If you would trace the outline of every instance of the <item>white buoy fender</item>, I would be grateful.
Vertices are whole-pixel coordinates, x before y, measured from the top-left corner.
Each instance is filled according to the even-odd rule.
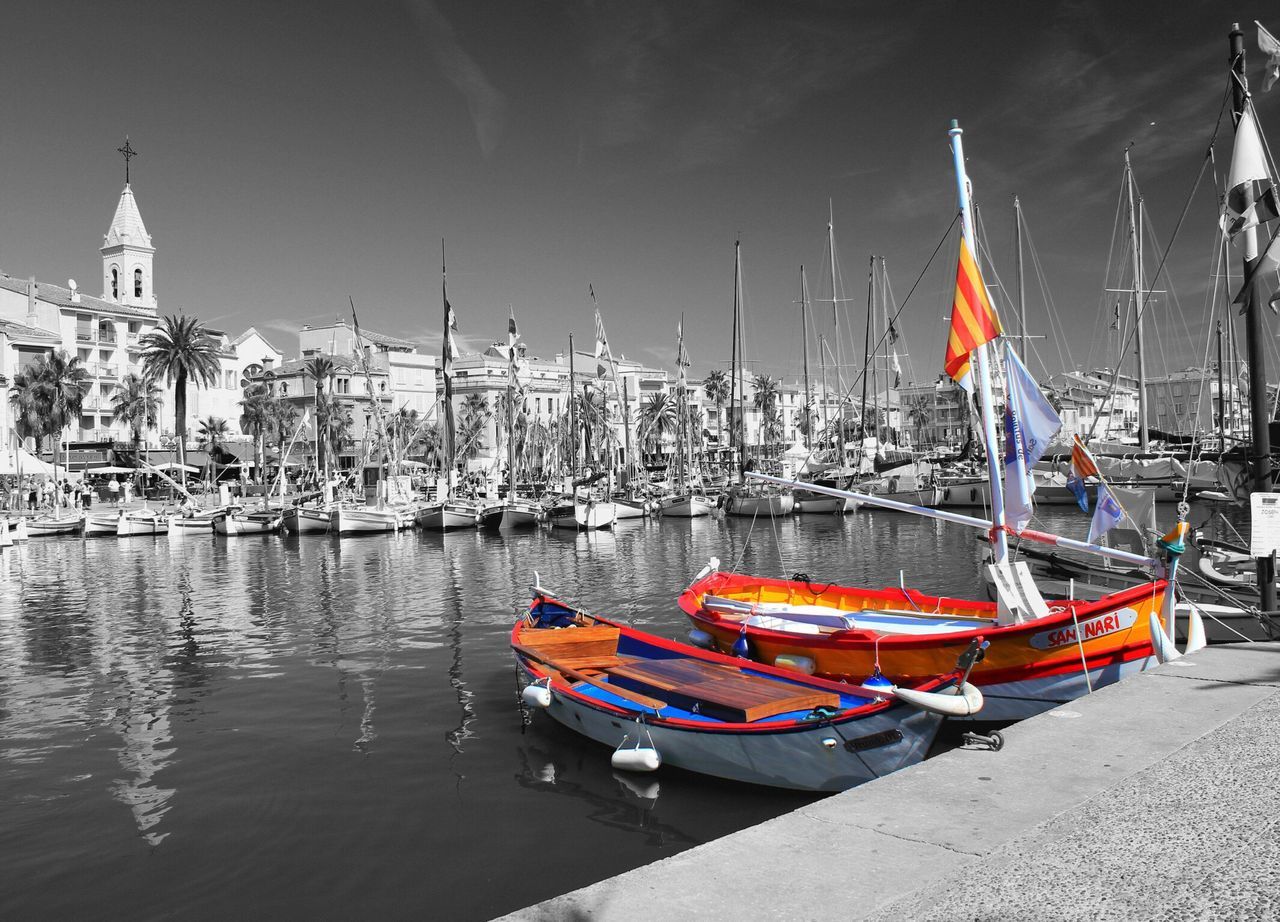
[[[536,707],[544,709],[549,708],[552,702],[552,694],[550,690],[545,684],[536,683],[525,686],[521,694],[522,700],[528,707]]]
[[[717,572],[721,561],[716,557],[713,556],[709,558],[708,564],[694,577],[693,582],[695,583],[712,573]]]
[[[716,650],[714,639],[709,633],[698,628],[694,628],[689,631],[688,638],[689,643],[694,646],[709,650]]]
[[[26,520],[25,518],[19,518],[13,534],[13,540],[19,542],[28,540],[28,534]]]
[[[649,747],[623,748],[617,750],[612,754],[611,761],[612,767],[619,770],[637,772],[649,772],[656,771],[661,765],[661,757],[656,749]]]
[[[1158,612],[1152,610],[1149,615],[1149,626],[1153,651],[1158,663],[1163,664],[1179,658],[1183,655],[1177,650],[1174,642],[1166,633]]]
[[[984,698],[979,688],[967,682],[961,686],[959,694],[928,692],[894,687],[893,692],[898,699],[919,709],[949,717],[967,717],[978,713],[984,705]]]
[[[1204,648],[1207,642],[1203,624],[1197,605],[1191,604],[1189,608],[1187,635],[1187,640],[1184,651],[1185,655],[1193,654]]]
[[[813,658],[801,655],[784,653],[776,656],[773,665],[780,668],[787,669],[810,675],[815,674],[816,664]]]

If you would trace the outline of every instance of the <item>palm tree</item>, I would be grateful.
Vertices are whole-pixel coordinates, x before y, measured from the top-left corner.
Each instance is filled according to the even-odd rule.
[[[215,383],[220,369],[218,344],[198,319],[179,315],[163,317],[162,324],[141,338],[144,375],[153,381],[161,379],[174,387],[175,438],[177,443],[179,464],[186,465],[186,391],[189,382],[199,387],[209,387]]]
[[[314,398],[313,402],[316,431],[316,468],[322,472],[325,468],[325,444],[328,439],[321,436],[321,431],[328,419],[328,410],[325,401],[328,380],[334,372],[334,364],[330,359],[317,356],[305,362],[304,371],[314,384]],[[322,414],[322,404],[325,408]]]
[[[926,395],[920,394],[912,398],[908,405],[907,419],[916,432],[918,446],[923,447],[922,429],[928,425],[931,419],[930,410],[930,401]]]
[[[230,427],[225,419],[211,415],[199,421],[198,426],[197,444],[207,452],[208,458],[206,481],[210,480],[217,452],[223,447],[226,437],[230,435]]]
[[[112,423],[125,423],[131,431],[135,464],[141,455],[141,443],[145,431],[157,427],[162,403],[162,389],[152,380],[130,372],[116,387],[111,397]]]
[[[38,451],[40,439],[47,436],[52,439],[52,455],[55,471],[60,462],[61,437],[64,430],[80,416],[84,398],[91,386],[90,376],[78,357],[70,356],[66,351],[58,350],[50,354],[42,354],[24,370],[15,375],[10,390],[10,400],[17,412],[17,427],[20,437],[34,437]]]
[[[484,436],[488,421],[492,415],[488,403],[488,398],[482,394],[473,392],[467,395],[460,408],[457,426],[458,434],[458,456],[473,459],[484,446]]]
[[[665,435],[675,430],[678,419],[676,402],[671,394],[664,392],[652,394],[640,409],[639,434],[641,443],[650,453],[660,450],[662,440]]]
[[[285,454],[297,426],[299,415],[297,408],[292,403],[277,397],[272,399],[271,408],[271,422],[270,431],[275,434],[277,450],[280,455],[282,466],[286,460]]]
[[[712,402],[716,409],[717,439],[717,445],[722,441],[722,430],[721,426],[722,410],[731,395],[731,381],[725,371],[717,369],[709,373],[703,384],[703,389],[706,395]]]
[[[274,400],[267,385],[263,383],[250,383],[243,391],[244,397],[238,404],[241,409],[239,424],[241,431],[253,436],[255,448],[255,479],[260,483],[265,483],[265,446],[266,436],[274,424]]]
[[[327,443],[326,448],[332,455],[335,460],[335,465],[346,442],[351,439],[354,422],[351,408],[338,403],[335,398],[329,398],[326,414],[325,427],[327,435]]]
[[[777,444],[782,439],[782,424],[777,408],[779,392],[779,381],[766,374],[761,374],[754,377],[752,384],[754,393],[753,404],[762,414],[762,441],[766,447]]]

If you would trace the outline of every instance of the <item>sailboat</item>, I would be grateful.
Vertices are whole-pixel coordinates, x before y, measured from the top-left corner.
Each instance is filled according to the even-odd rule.
[[[725,502],[725,512],[730,515],[750,517],[763,516],[774,517],[789,515],[795,506],[792,490],[747,483],[744,476],[748,466],[745,438],[745,390],[741,366],[742,359],[741,282],[740,241],[735,241],[734,282],[730,413],[730,456],[738,465],[738,482],[730,485]]]
[[[561,528],[593,530],[604,528],[612,528],[617,519],[616,506],[612,501],[595,496],[589,488],[602,477],[604,472],[580,477],[578,449],[579,435],[579,423],[577,410],[576,383],[573,337],[570,332],[569,341],[569,428],[571,449],[570,470],[565,495],[546,510],[546,521],[552,528]],[[588,488],[584,493],[583,486]]]
[[[500,531],[535,528],[543,508],[536,500],[518,495],[516,429],[517,403],[523,403],[523,395],[518,387],[517,372],[519,337],[517,325],[512,311],[509,320],[508,344],[507,419],[507,440],[508,480],[506,496],[500,506]]]
[[[959,125],[953,121],[949,131],[963,221],[946,371],[960,383],[975,379],[980,391],[992,507],[991,521],[822,486],[818,491],[982,529],[989,535],[997,602],[934,597],[905,587],[877,590],[721,572],[715,560],[699,574],[678,601],[694,625],[693,641],[817,675],[861,682],[881,672],[894,680],[938,674],[965,644],[982,635],[990,644],[983,662],[974,667],[973,680],[987,696],[983,719],[1009,720],[1027,717],[1181,654],[1174,645],[1174,581],[1187,527],[1182,521],[1162,541],[1165,560],[1027,529],[1032,503],[1027,465],[1028,438],[1020,427],[1029,426],[1044,445],[1043,411],[1023,405],[1022,391],[1010,387],[1009,408],[1013,441],[1009,470],[1011,525],[1001,484],[1001,459],[992,396],[989,344],[1003,335],[973,254],[974,229]],[[1023,562],[1009,562],[1008,535],[1105,556],[1152,570],[1157,576],[1144,583],[1090,602],[1072,600],[1044,601]],[[1186,649],[1191,652],[1204,644],[1203,627],[1193,610]],[[753,472],[750,477],[783,486],[796,482]],[[1021,367],[1006,343],[1006,366]]]
[[[674,490],[660,499],[658,509],[660,515],[681,518],[693,518],[709,515],[714,505],[703,489],[694,489],[695,480],[701,487],[701,477],[690,474],[691,458],[689,429],[691,423],[688,406],[687,369],[690,363],[683,343],[683,314],[678,329],[677,360],[678,371],[677,384],[677,444]]]
[[[804,428],[804,446],[807,455],[806,460],[812,455],[813,448],[811,436],[812,428],[812,391],[810,381],[808,353],[808,311],[809,299],[807,277],[801,265],[801,318],[804,390],[804,411],[806,415],[806,424]],[[797,489],[794,495],[794,511],[804,514],[829,514],[841,515],[849,511],[853,505],[846,498],[829,496]],[[834,246],[832,242],[832,284],[834,293],[836,282],[834,255]],[[824,405],[826,397],[824,384]]]
[[[454,335],[458,328],[456,317],[447,296],[447,279],[444,261],[444,243],[442,239],[442,294],[444,321],[441,366],[443,383],[442,416],[442,471],[441,494],[434,501],[423,506],[414,517],[418,526],[428,530],[447,531],[476,527],[480,510],[477,503],[455,495],[456,463],[455,452],[456,429],[454,420],[453,397],[454,359],[457,353]]]

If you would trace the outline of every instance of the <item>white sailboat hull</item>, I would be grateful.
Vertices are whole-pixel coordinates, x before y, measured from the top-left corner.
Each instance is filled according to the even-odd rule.
[[[715,505],[708,497],[695,495],[665,497],[660,501],[659,515],[680,518],[691,518],[708,516]]]
[[[396,521],[394,512],[376,509],[343,507],[339,506],[330,512],[330,532],[340,536],[392,532],[396,531]]]
[[[230,537],[273,534],[281,527],[281,515],[265,516],[258,514],[219,516],[214,522],[214,530],[218,534]]]
[[[116,533],[118,537],[139,536],[154,536],[168,533],[169,521],[168,516],[162,515],[153,510],[143,509],[128,511],[120,514],[117,524]]]
[[[555,528],[583,529],[590,530],[611,527],[617,519],[615,503],[584,500],[576,500],[572,504],[567,503],[553,507],[548,513],[548,523]]]
[[[66,516],[55,518],[40,518],[27,520],[25,526],[28,537],[49,536],[63,534],[73,534],[79,532],[83,524],[83,518],[79,514],[72,516]]]

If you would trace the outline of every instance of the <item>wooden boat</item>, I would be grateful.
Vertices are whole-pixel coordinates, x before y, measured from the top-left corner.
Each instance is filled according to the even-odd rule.
[[[339,504],[333,508],[330,514],[329,533],[344,536],[363,534],[393,532],[397,529],[395,513],[385,509],[363,506],[354,506]]]
[[[168,534],[169,516],[155,510],[146,508],[121,511],[119,515],[116,530],[117,537],[140,536],[152,536]]]
[[[480,505],[477,521],[478,527],[489,532],[497,532],[501,527],[505,506],[502,502],[489,501]]]
[[[214,520],[214,531],[218,534],[230,537],[239,536],[273,534],[280,529],[283,515],[280,510],[259,510],[250,512],[227,513],[217,516]]]
[[[202,510],[192,513],[177,513],[169,515],[169,524],[168,533],[171,540],[191,536],[201,537],[213,534],[214,520],[218,517],[241,507],[220,508],[215,509]]]
[[[328,535],[331,527],[331,508],[327,506],[318,506],[300,505],[286,508],[282,516],[282,526],[285,531],[299,535]]]
[[[612,502],[581,497],[563,499],[548,509],[546,513],[546,521],[554,528],[562,528],[591,530],[612,527],[616,520],[616,505]]]
[[[644,499],[614,496],[612,500],[615,510],[615,521],[642,519],[649,515],[648,503]]]
[[[674,494],[662,497],[659,501],[658,511],[661,516],[683,518],[695,518],[709,515],[715,506],[714,502],[706,496],[692,493],[685,494]]]
[[[923,760],[945,714],[981,709],[982,695],[964,681],[964,668],[955,662],[941,674],[902,689],[870,688],[831,682],[702,650],[582,613],[537,591],[529,611],[512,629],[511,643],[525,688],[521,699],[534,710],[542,709],[563,725],[613,749],[612,765],[623,770],[652,771],[664,764],[736,781],[811,791],[840,791]]]
[[[794,494],[789,491],[763,490],[756,488],[748,488],[742,485],[736,485],[730,488],[724,509],[728,515],[751,517],[778,517],[790,514],[794,508]]]
[[[121,513],[119,509],[92,511],[86,514],[83,530],[84,537],[111,536],[116,536]]]
[[[517,497],[513,498],[509,495],[502,508],[501,530],[510,530],[532,528],[536,526],[542,513],[542,506],[534,500]]]
[[[895,681],[912,681],[945,671],[973,637],[983,636],[991,645],[971,678],[987,697],[982,719],[1015,720],[1034,715],[1154,665],[1150,619],[1162,609],[1167,584],[1157,580],[1092,601],[1051,601],[1042,615],[1017,623],[1001,617],[997,603],[930,596],[905,588],[868,589],[710,571],[682,593],[678,602],[696,631],[692,639],[729,653],[744,642],[753,657],[763,662],[789,665],[834,680],[860,681],[874,671],[877,659],[884,674]]]
[[[478,504],[471,500],[463,499],[450,499],[445,501],[437,501],[424,506],[416,515],[415,519],[417,526],[427,530],[446,531],[475,528],[480,511]]]
[[[84,523],[84,517],[79,513],[63,513],[42,516],[25,520],[24,524],[26,536],[37,537],[79,533]]]
[[[796,489],[794,493],[794,512],[804,514],[817,514],[842,515],[857,507],[849,499],[841,497],[831,497]]]

